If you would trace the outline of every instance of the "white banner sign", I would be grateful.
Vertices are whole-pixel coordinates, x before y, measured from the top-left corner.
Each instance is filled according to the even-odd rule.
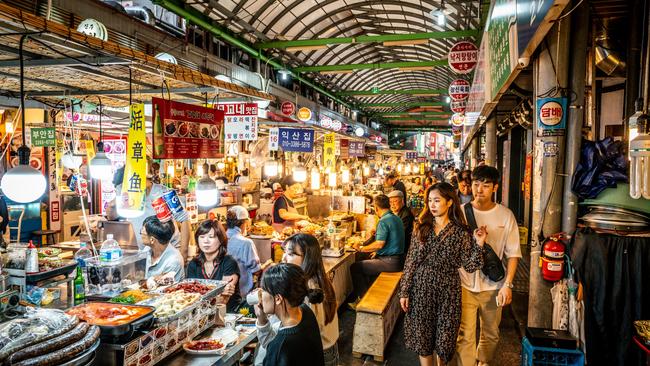
[[[269,150],[272,151],[278,151],[279,147],[279,128],[275,127],[273,127],[269,129]]]

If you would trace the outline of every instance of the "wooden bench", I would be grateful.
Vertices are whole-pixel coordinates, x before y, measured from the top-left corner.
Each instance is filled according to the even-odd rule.
[[[401,311],[400,308],[398,294],[398,286],[403,272],[387,273],[389,272],[382,272],[358,304],[356,310],[357,312],[353,340],[353,357],[360,358],[365,354],[373,356],[374,360],[382,363],[384,359],[384,349],[391,335]]]

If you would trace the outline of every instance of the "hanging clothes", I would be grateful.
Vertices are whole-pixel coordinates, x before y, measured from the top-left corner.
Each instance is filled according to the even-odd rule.
[[[607,234],[599,234],[589,229],[578,229],[574,237],[571,258],[578,277],[584,288],[584,326],[587,356],[587,361],[590,366],[604,365],[611,366],[643,366],[643,356],[631,340],[635,332],[632,321],[640,319],[650,319],[650,239],[646,237],[625,237]]]
[[[569,299],[567,281],[566,279],[562,279],[554,284],[554,285],[550,291],[551,293],[553,303],[552,328],[558,330],[568,330],[569,326]]]

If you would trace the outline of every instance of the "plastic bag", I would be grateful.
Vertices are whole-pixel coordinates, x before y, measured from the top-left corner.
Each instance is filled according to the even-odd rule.
[[[582,199],[595,198],[605,189],[615,187],[618,182],[628,182],[627,169],[627,159],[625,151],[625,145],[620,141],[615,141],[610,136],[604,139],[596,142],[583,139],[580,160],[572,178],[572,191]]]
[[[35,309],[27,308],[27,312],[23,318],[12,320],[0,326],[0,362],[18,350],[28,345],[33,344],[44,338],[53,331],[61,328],[72,321],[72,317],[68,316],[62,310],[48,309]]]

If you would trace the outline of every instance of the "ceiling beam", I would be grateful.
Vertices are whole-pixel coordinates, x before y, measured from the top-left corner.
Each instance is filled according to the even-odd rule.
[[[327,65],[307,66],[294,68],[292,71],[301,73],[310,72],[335,71],[346,70],[380,69],[424,67],[435,67],[446,66],[449,62],[445,59],[441,60],[423,61],[391,62],[393,63],[375,63],[355,64]]]
[[[385,118],[389,121],[424,121],[439,122],[443,122],[448,123],[449,119],[445,118],[435,117],[426,117],[411,116],[407,117],[391,117]]]
[[[451,127],[437,126],[391,126],[391,132],[396,131],[406,131],[429,132],[447,132],[451,133],[452,131]]]
[[[447,94],[449,90],[445,89],[408,89],[404,90],[390,89],[379,90],[375,89],[368,90],[348,90],[335,93],[340,96],[360,96],[383,95],[401,95],[434,94]]]
[[[265,49],[274,48],[279,49],[283,49],[291,47],[305,47],[329,45],[344,44],[367,43],[375,43],[424,40],[433,39],[459,38],[468,37],[477,37],[479,33],[477,30],[463,30],[459,31],[430,32],[422,33],[400,34],[392,34],[373,36],[364,35],[356,37],[343,37],[296,40],[262,42],[257,45],[258,48]]]
[[[361,108],[370,107],[399,107],[414,108],[430,106],[444,106],[448,104],[441,102],[390,102],[388,103],[374,103],[360,104],[357,106]],[[397,111],[393,113],[398,113]]]
[[[131,64],[131,61],[120,58],[112,57],[94,57],[71,58],[47,58],[24,60],[24,67],[44,67],[55,66],[64,67],[89,65],[96,66],[121,65],[126,65]],[[20,66],[20,60],[0,60],[0,68],[11,68]]]
[[[451,116],[451,112],[443,111],[429,111],[425,112],[379,112],[374,115],[385,117],[407,117],[412,116],[410,117],[417,116]]]

